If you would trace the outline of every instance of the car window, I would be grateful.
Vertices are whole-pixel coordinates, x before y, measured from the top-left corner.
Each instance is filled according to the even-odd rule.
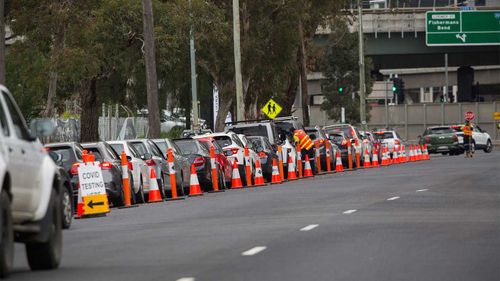
[[[192,154],[197,154],[199,153],[197,144],[196,144],[195,140],[175,140],[174,143],[179,147],[180,151],[181,154],[186,156]]]
[[[129,143],[127,143],[127,146],[132,156],[136,158],[140,158],[140,154],[139,153],[135,148],[134,146]]]
[[[238,136],[234,134],[231,138],[232,138],[233,142],[235,142],[237,146],[244,147],[243,143],[241,141],[238,137]]]
[[[449,134],[453,133],[453,130],[449,127],[439,127],[435,128],[431,128],[430,130],[430,134]]]
[[[4,98],[6,102],[6,104],[11,116],[15,134],[19,139],[28,140],[28,142],[32,138],[26,126],[25,120],[24,119],[20,113],[17,107],[12,100],[9,95],[8,95],[4,92],[2,92]]]
[[[339,132],[343,132],[346,137],[352,139],[353,137],[352,131],[350,126],[332,126],[334,127],[330,127],[326,128],[329,134]]]
[[[226,136],[218,136],[214,137],[215,141],[223,148],[227,147],[228,146],[232,145],[232,142],[230,137]]]
[[[121,154],[122,151],[124,151],[124,147],[123,144],[119,143],[113,143],[115,144],[110,144],[110,145],[114,151],[118,154]]]
[[[120,157],[118,153],[113,150],[110,146],[105,143],[104,142],[104,147],[107,153],[112,159],[116,160],[120,159]],[[121,151],[120,152],[121,154]]]
[[[167,141],[155,141],[155,143],[161,151],[163,155],[164,154],[166,155],[168,150],[168,146],[166,142]]]
[[[393,139],[394,137],[394,136],[392,132],[377,132],[373,134],[377,139],[381,140],[388,139]]]
[[[394,133],[398,139],[402,139],[398,132],[395,131]]]
[[[57,154],[61,156],[61,161],[63,164],[63,166],[67,168],[71,166],[76,160],[71,147],[69,146],[60,146],[56,147],[49,147],[48,149],[52,152]]]
[[[141,156],[143,156],[148,152],[146,146],[141,142],[133,142],[132,145],[137,150]]]
[[[153,153],[153,155],[156,155],[154,156],[165,158],[163,155],[163,154],[160,150],[156,145],[154,142],[150,141],[148,141],[149,144]]]
[[[335,133],[331,133],[330,135],[330,139],[332,139],[335,144],[342,144],[342,142],[344,138],[342,134]]]
[[[10,136],[10,133],[7,121],[7,116],[5,111],[3,107],[3,106],[0,105],[0,124],[2,131],[3,135],[6,136]]]
[[[180,151],[179,147],[172,141],[169,140],[168,143],[169,148],[172,148],[172,151],[177,154],[181,154]]]
[[[206,141],[199,141],[202,147],[209,151],[210,151],[210,146],[208,142]],[[215,148],[214,151],[215,153]]]
[[[266,126],[261,124],[259,124],[254,126],[234,127],[230,128],[229,130],[237,134],[243,134],[249,136],[258,136],[271,137],[268,135],[268,131]]]

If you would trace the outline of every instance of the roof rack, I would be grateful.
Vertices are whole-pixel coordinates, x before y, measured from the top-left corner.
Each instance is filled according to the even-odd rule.
[[[256,119],[254,120],[248,120],[236,121],[226,122],[225,125],[231,125],[243,123],[260,122],[270,122],[274,120],[270,119]]]

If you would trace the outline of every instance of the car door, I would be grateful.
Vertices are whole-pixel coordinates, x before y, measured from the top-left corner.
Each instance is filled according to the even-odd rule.
[[[486,145],[487,141],[487,137],[486,136],[482,131],[479,126],[475,125],[473,127],[473,138],[476,144],[476,146],[481,147],[487,146]]]
[[[13,197],[12,208],[14,212],[18,210],[33,210],[38,206],[30,205],[41,193],[41,185],[36,184],[39,170],[38,166],[41,162],[41,144],[37,143],[28,130],[25,121],[18,108],[9,94],[3,91],[1,95],[2,101],[2,109],[7,116],[11,116],[10,121],[7,117],[7,123],[9,123],[9,128],[8,137],[5,138],[5,143],[7,147],[7,152],[9,156],[9,168],[11,172],[12,180],[12,189]]]

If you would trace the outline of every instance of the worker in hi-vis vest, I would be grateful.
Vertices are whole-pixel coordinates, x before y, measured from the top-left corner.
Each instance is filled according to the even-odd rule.
[[[467,119],[465,122],[465,125],[461,128],[463,132],[464,136],[463,138],[466,155],[465,156],[466,158],[471,157],[473,156],[472,145],[472,140],[473,128],[469,121]]]

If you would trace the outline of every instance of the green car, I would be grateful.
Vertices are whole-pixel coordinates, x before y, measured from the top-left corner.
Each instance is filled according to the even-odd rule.
[[[428,127],[424,132],[423,136],[419,136],[419,144],[426,144],[429,153],[438,153],[454,155],[458,155],[464,152],[463,148],[459,145],[459,141],[457,136],[454,131],[450,126],[437,126],[433,127]]]

